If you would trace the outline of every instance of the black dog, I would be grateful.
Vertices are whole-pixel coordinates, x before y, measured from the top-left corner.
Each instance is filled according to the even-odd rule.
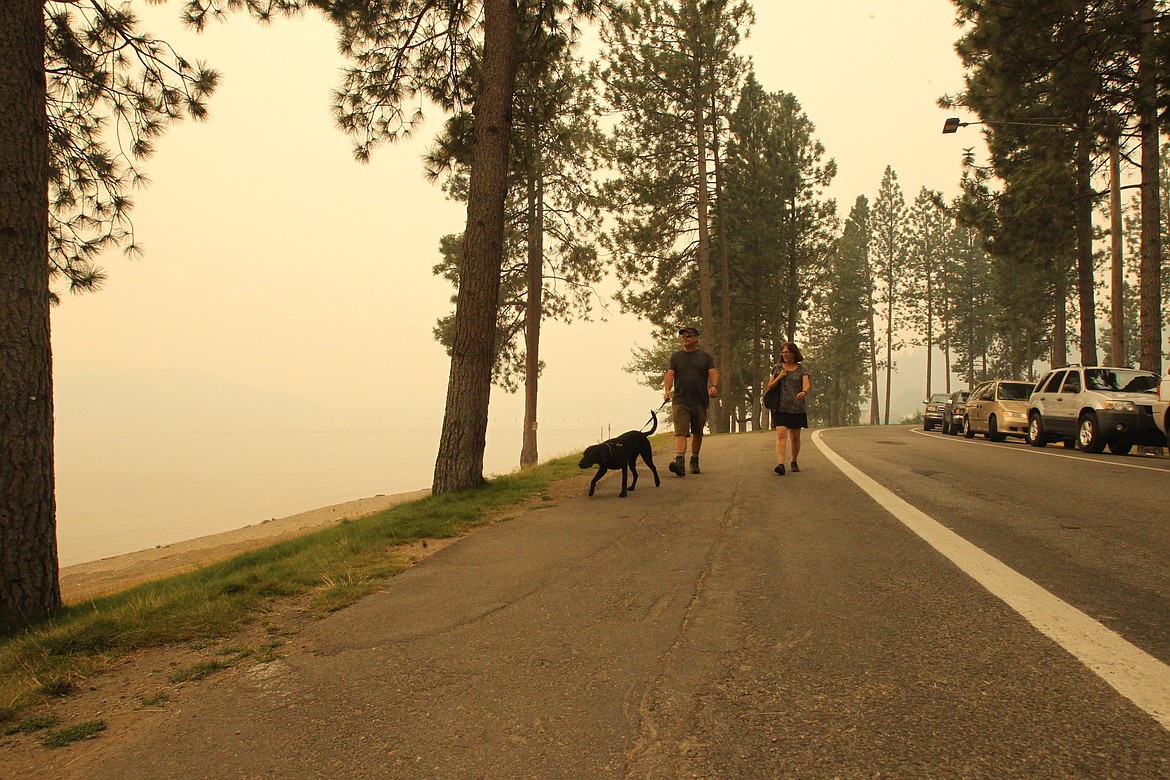
[[[656,487],[660,485],[660,479],[654,464],[649,436],[655,432],[657,425],[656,411],[651,411],[651,429],[647,432],[632,430],[599,444],[587,447],[579,464],[581,470],[596,465],[600,468],[590,483],[588,495],[593,496],[596,483],[610,470],[620,468],[622,472],[622,489],[619,497],[626,497],[629,490],[634,490],[638,479],[636,464],[637,459],[640,455],[653,474]],[[627,469],[632,472],[633,478],[627,486]]]

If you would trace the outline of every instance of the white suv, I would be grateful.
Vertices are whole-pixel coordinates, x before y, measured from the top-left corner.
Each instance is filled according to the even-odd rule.
[[[1155,401],[1153,414],[1155,422],[1166,436],[1170,438],[1170,370],[1168,370],[1167,375],[1161,379],[1157,393],[1157,401]]]
[[[1154,422],[1153,411],[1159,378],[1151,372],[1122,367],[1084,367],[1072,365],[1048,371],[1036,384],[1029,399],[1027,442],[1040,448],[1050,441],[1072,441],[1084,452],[1101,452],[1107,444],[1112,454],[1125,455],[1136,445],[1165,446],[1165,435]]]

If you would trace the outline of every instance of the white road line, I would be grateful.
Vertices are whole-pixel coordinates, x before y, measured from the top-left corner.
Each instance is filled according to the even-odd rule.
[[[1170,667],[1127,641],[1118,634],[1052,594],[915,508],[841,458],[822,441],[822,431],[818,429],[812,435],[813,442],[829,460],[891,514],[998,598],[1002,600],[1039,630],[1077,658],[1107,683],[1170,731]]]
[[[964,437],[948,437],[943,437],[954,442],[1000,448],[1004,451],[1069,459],[1101,465],[1162,472],[1167,472],[1166,468],[1155,466],[1143,465],[1130,461],[1118,460],[1124,456],[1113,456],[1109,458],[1096,458],[1079,455],[1065,454],[1031,446],[1022,441],[1016,445],[1006,445],[1002,442],[979,441],[969,440]],[[911,434],[927,436],[927,432],[911,429]]]

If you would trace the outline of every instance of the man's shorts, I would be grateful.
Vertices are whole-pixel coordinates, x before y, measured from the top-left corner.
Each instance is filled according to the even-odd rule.
[[[695,433],[701,436],[707,421],[707,407],[699,405],[672,404],[672,417],[675,436],[689,436]]]

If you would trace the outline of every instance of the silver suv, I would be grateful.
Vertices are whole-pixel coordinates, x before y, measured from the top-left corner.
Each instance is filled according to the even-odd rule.
[[[1033,446],[1042,447],[1050,441],[1074,442],[1081,451],[1094,453],[1102,451],[1107,444],[1113,454],[1126,455],[1135,444],[1157,446],[1164,443],[1165,437],[1155,424],[1152,413],[1158,377],[1150,372],[1131,368],[1070,366],[1050,370],[1036,384],[1029,399],[1027,441]]]

